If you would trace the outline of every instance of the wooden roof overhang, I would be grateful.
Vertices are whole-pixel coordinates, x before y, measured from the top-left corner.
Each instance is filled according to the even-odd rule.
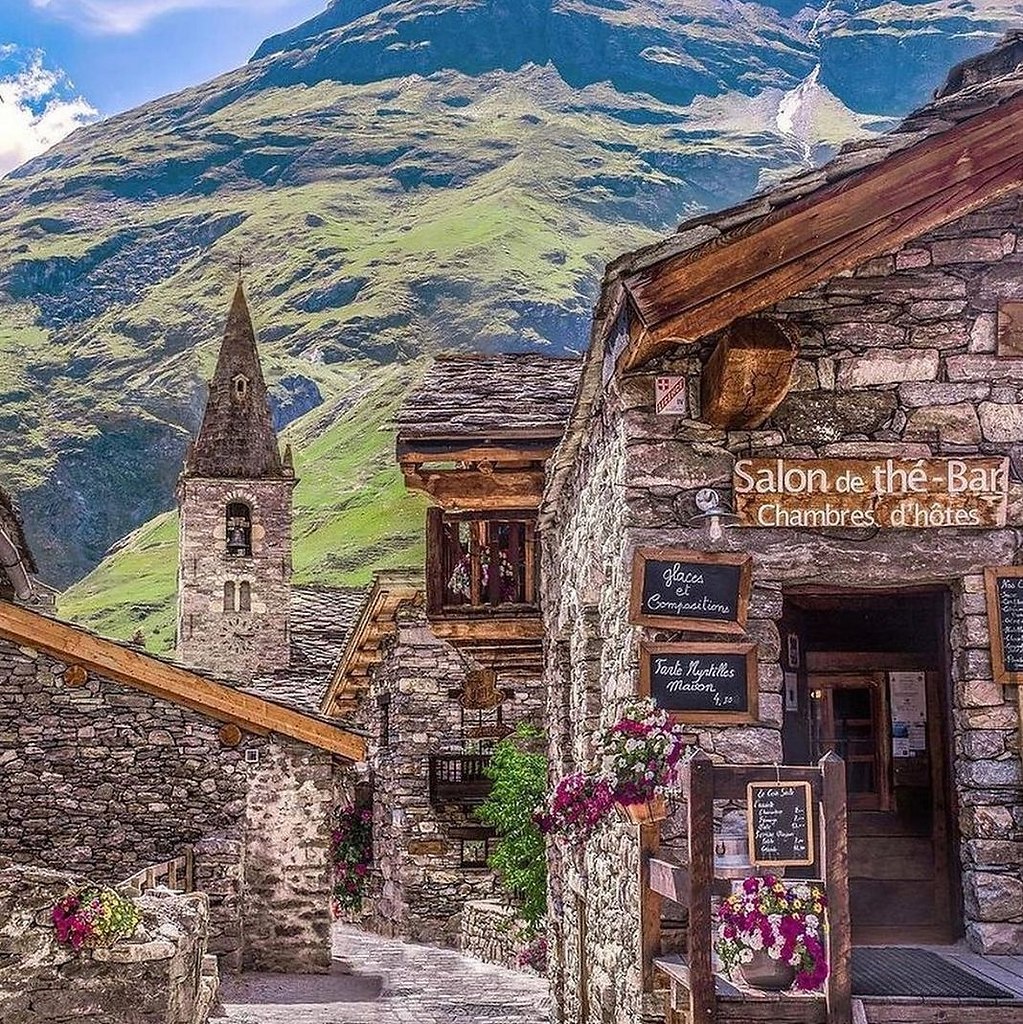
[[[424,592],[421,577],[413,573],[383,572],[377,574],[372,588],[367,596],[355,626],[350,633],[341,659],[328,686],[321,705],[322,713],[330,716],[355,711],[369,687],[372,670],[382,661],[384,640],[395,635],[397,628],[396,614],[400,605],[408,601],[422,600]]]
[[[1015,95],[872,164],[704,243],[623,273],[621,280],[630,310],[628,339],[614,360],[617,372],[632,370],[679,343],[692,343],[813,286],[1019,189],[1023,181],[1023,95]]]
[[[365,760],[366,742],[363,737],[337,726],[205,677],[71,625],[0,600],[0,636],[21,646],[43,651],[67,663],[80,665],[94,674],[173,702],[194,711],[260,735],[276,733],[304,742],[355,762]]]
[[[537,508],[542,497],[545,465],[560,440],[563,424],[548,429],[525,430],[509,434],[490,434],[472,437],[410,436],[399,432],[396,448],[397,457],[408,489],[424,491],[440,506],[450,511],[464,511]]]

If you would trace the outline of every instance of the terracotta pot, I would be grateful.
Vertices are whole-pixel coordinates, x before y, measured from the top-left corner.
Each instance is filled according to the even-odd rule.
[[[665,820],[668,816],[668,808],[666,799],[661,796],[655,796],[643,802],[630,804],[621,804],[617,805],[627,820],[633,824],[639,825],[648,824]]]
[[[753,988],[769,991],[785,991],[791,988],[795,981],[796,967],[784,961],[772,959],[765,950],[754,951],[752,962],[740,965],[740,973],[747,984]]]

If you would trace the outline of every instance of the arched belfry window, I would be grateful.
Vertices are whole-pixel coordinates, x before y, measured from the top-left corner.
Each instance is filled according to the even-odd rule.
[[[238,610],[244,612],[251,611],[251,583],[244,581],[239,584],[239,599]]]
[[[244,399],[248,392],[249,386],[249,380],[244,376],[240,374],[232,378],[233,393],[235,398],[239,400]]]
[[[226,545],[228,555],[236,557],[250,557],[252,553],[252,528],[251,511],[246,504],[239,502],[232,502],[227,506],[226,515]]]
[[[233,613],[235,610],[235,583],[232,581],[227,581],[224,583],[223,604],[223,609],[224,613]]]

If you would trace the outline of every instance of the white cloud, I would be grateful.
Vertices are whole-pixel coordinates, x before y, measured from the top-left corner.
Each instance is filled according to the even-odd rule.
[[[112,34],[129,34],[137,31],[158,17],[173,12],[206,8],[237,9],[248,11],[271,11],[291,6],[295,0],[31,0],[33,6],[95,31]]]
[[[42,52],[34,51],[18,62],[21,66],[11,75],[0,79],[0,176],[49,148],[77,128],[98,118],[98,111],[82,97],[73,95],[71,83],[62,71],[44,67]],[[0,45],[0,61],[5,63],[18,56],[18,49],[9,45]]]

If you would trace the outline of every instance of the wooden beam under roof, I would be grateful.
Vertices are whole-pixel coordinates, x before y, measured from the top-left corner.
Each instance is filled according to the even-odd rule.
[[[192,672],[73,626],[0,600],[0,635],[21,646],[44,651],[64,662],[80,665],[98,676],[144,691],[220,721],[229,722],[258,734],[279,733],[355,761],[362,761],[367,751],[364,738],[330,723],[324,722],[222,683],[212,681]]]
[[[431,496],[438,505],[449,510],[481,511],[494,510],[527,510],[537,508],[542,497],[545,477],[543,468],[507,470],[496,468],[491,472],[483,472],[479,469],[415,470],[403,466],[406,484],[409,488],[423,491]]]
[[[1023,182],[1023,96],[1018,96],[787,205],[725,238],[661,261],[625,277],[624,284],[639,322],[617,363],[620,371],[638,367],[680,341],[696,341],[734,321],[825,281],[1020,188]]]

